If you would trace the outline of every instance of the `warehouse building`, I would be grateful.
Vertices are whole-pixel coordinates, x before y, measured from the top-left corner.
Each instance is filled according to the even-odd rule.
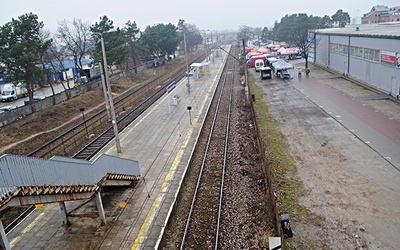
[[[399,98],[400,92],[400,22],[387,22],[389,23],[367,24],[342,28],[336,28],[317,30],[310,32],[310,36],[313,42],[309,52],[309,61],[332,70],[340,73],[350,78],[354,79],[393,96]]]

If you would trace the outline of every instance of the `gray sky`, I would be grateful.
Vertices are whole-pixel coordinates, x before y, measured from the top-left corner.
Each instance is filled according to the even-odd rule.
[[[0,26],[25,13],[32,12],[38,15],[40,21],[44,23],[46,29],[55,32],[58,26],[58,21],[64,20],[72,21],[75,17],[91,24],[98,22],[101,16],[105,15],[114,22],[115,27],[124,27],[127,20],[135,21],[142,32],[147,26],[161,23],[166,24],[171,23],[176,25],[179,19],[183,19],[188,23],[196,25],[201,30],[235,30],[244,25],[251,27],[272,27],[275,21],[279,21],[285,14],[307,13],[308,15],[321,16],[327,15],[332,16],[338,9],[342,9],[352,17],[359,17],[371,10],[374,5],[385,5],[389,7],[400,6],[399,0],[380,0],[376,1],[368,0],[314,0],[256,1],[230,0],[226,1],[216,0],[201,0],[197,1],[189,0],[150,0],[146,1],[130,0],[69,0],[65,1],[53,0],[2,0],[0,11]]]

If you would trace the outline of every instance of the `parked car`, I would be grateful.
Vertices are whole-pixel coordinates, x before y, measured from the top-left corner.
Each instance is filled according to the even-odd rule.
[[[6,112],[4,111],[9,111],[13,110],[17,108],[16,106],[3,106],[5,107],[0,107],[0,111]]]
[[[282,72],[280,73],[279,74],[280,78],[285,79],[292,79],[293,78],[291,74],[290,73]]]
[[[46,99],[45,98],[45,96],[34,96],[33,99],[34,102],[38,102],[38,101]],[[30,105],[30,101],[28,96],[24,101],[24,105]]]

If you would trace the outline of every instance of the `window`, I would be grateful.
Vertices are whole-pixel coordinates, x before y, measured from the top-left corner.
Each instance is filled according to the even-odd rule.
[[[361,47],[351,46],[350,49],[350,55],[354,57],[361,58],[363,57],[363,48]]]
[[[379,62],[380,51],[378,50],[366,48],[364,48],[364,59],[367,60],[373,61],[375,62]]]
[[[339,45],[339,53],[344,55],[348,55],[348,46],[346,45]]]
[[[331,43],[330,50],[331,52],[335,53],[339,53],[339,44],[337,44]]]

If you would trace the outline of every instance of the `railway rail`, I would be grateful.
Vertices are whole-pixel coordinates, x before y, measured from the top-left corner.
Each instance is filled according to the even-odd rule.
[[[237,59],[233,55],[238,55],[237,46],[232,46],[222,77],[209,110],[191,160],[175,205],[160,244],[162,249],[268,249],[268,237],[275,229],[273,214],[269,204],[271,204],[266,183],[265,172],[256,123],[251,103],[247,97],[248,93],[243,78],[245,68],[244,64],[239,64]]]
[[[84,122],[82,122],[58,136],[46,144],[37,148],[27,155],[42,158],[49,158],[55,155],[75,158],[89,160],[98,153],[101,148],[114,138],[114,133],[113,128],[108,118],[106,108],[91,116]],[[115,108],[117,123],[120,132],[163,95],[165,94],[166,88],[170,83],[181,79],[186,71],[186,63],[178,66],[175,69],[149,82],[135,90],[116,99]],[[34,206],[26,207],[9,207],[0,213],[0,217],[7,233],[13,229],[18,223],[34,209]],[[190,59],[190,63],[200,61],[205,58],[205,53],[200,53],[195,55]],[[89,134],[94,136],[90,138]]]
[[[265,236],[265,232],[260,231],[259,223],[255,223],[257,219],[265,219],[265,214],[260,213],[265,203],[259,202],[266,194],[263,170],[260,166],[259,155],[252,116],[248,109],[242,109],[246,102],[239,66],[230,56],[223,73],[223,78],[216,91],[215,97],[210,108],[198,142],[194,155],[202,155],[197,159],[191,159],[189,168],[201,166],[204,160],[204,169],[197,179],[201,180],[194,202],[192,214],[188,220],[188,212],[180,222],[184,224],[179,231],[174,228],[169,231],[168,227],[163,236],[162,244],[169,242],[160,248],[173,249],[181,247],[181,249],[248,249],[250,245],[258,245],[260,249],[265,249],[269,245],[262,241]],[[121,107],[117,120],[134,112],[128,105],[116,105],[116,109]],[[146,97],[135,97],[139,103],[143,103],[155,92],[148,88]],[[91,154],[96,154],[94,150],[90,149],[79,157],[76,151],[74,157],[87,158]],[[84,133],[84,124],[82,123],[75,129],[80,129],[79,136],[88,141]],[[124,239],[126,239],[136,223],[134,220]],[[135,195],[135,188],[128,193],[131,200]],[[120,246],[115,248],[124,248],[127,241],[122,240]],[[165,81],[166,85],[174,80],[168,77]],[[64,147],[61,139],[61,146],[55,147],[62,151]],[[100,249],[103,243],[102,241],[99,246],[96,242],[96,249]],[[55,154],[55,150],[44,154],[50,155]],[[208,142],[209,134],[213,134],[212,139]],[[173,218],[167,224],[178,221]],[[215,119],[215,124],[211,126],[211,120]],[[208,153],[202,150],[208,146]],[[88,127],[91,128],[93,122],[89,122]],[[187,223],[187,231],[183,233]],[[105,114],[102,119],[108,119]],[[49,146],[43,152],[54,146]],[[238,54],[236,50],[231,54]],[[171,235],[176,238],[171,240]],[[254,240],[260,241],[254,244]],[[236,45],[231,48],[237,49]],[[143,173],[144,178],[147,173]]]
[[[78,158],[87,160],[94,156],[101,148],[114,138],[113,128],[107,115],[107,110],[103,109],[77,125],[63,133],[44,145],[37,148],[27,155],[42,158],[49,158],[55,155]],[[121,131],[166,92],[166,88],[171,82],[180,80],[186,70],[186,64],[181,64],[166,74],[159,77],[149,82],[135,90],[124,95],[116,98],[114,106],[119,131]],[[195,55],[191,58],[189,63],[203,60],[205,56],[203,52]]]
[[[192,200],[190,209],[182,239],[180,249],[184,249],[188,246],[195,248],[218,249],[221,218],[223,206],[224,183],[225,177],[225,170],[229,161],[228,156],[228,151],[230,140],[230,122],[232,102],[232,94],[233,84],[235,79],[234,75],[236,60],[230,59],[225,67],[223,77],[217,89],[219,93],[215,106],[214,113],[210,130],[196,185]]]

